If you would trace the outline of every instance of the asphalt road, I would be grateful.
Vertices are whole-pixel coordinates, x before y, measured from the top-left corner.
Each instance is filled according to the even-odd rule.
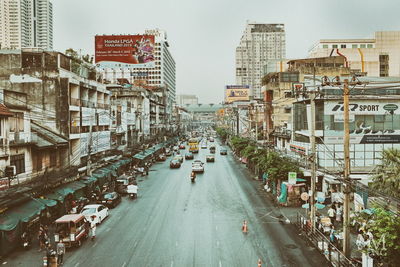
[[[110,215],[97,229],[96,241],[86,241],[80,248],[67,250],[64,266],[111,266],[116,267],[137,266],[141,267],[166,266],[170,267],[179,266],[214,266],[218,267],[229,266],[257,266],[258,259],[262,260],[264,266],[327,266],[325,260],[315,249],[311,248],[302,240],[293,225],[280,223],[278,217],[282,213],[265,196],[257,182],[250,178],[246,168],[232,157],[229,150],[227,157],[220,155],[218,145],[215,163],[206,163],[204,174],[198,174],[195,185],[190,182],[191,160],[185,161],[180,169],[169,169],[169,158],[166,162],[153,164],[148,177],[139,178],[139,197],[135,201],[125,197],[120,205],[110,211]],[[41,266],[42,254],[35,249],[29,251],[15,253],[6,260],[5,266]],[[195,158],[205,161],[208,150],[202,148]],[[241,227],[243,220],[248,220],[249,234],[242,234]]]

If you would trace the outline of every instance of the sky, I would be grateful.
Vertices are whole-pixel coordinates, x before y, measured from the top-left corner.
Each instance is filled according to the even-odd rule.
[[[166,29],[171,52],[176,63],[177,94],[196,94],[200,103],[219,103],[223,102],[224,86],[228,84],[235,84],[235,49],[239,43],[247,21],[263,23],[284,23],[286,32],[286,54],[289,59],[306,57],[309,48],[320,39],[351,38],[373,38],[375,31],[400,30],[400,20],[398,16],[400,8],[400,0],[338,0],[332,1],[322,0],[212,0],[73,0],[52,0],[54,17],[54,49],[62,52],[69,48],[81,50],[82,54],[94,54],[94,35],[99,34],[141,34],[147,29]]]

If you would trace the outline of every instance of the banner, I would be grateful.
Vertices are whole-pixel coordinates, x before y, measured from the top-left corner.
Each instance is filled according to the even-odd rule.
[[[225,102],[227,103],[231,103],[237,101],[247,101],[249,100],[249,96],[250,86],[246,85],[227,85],[226,87],[225,98]]]
[[[95,62],[98,67],[150,67],[155,67],[155,39],[154,35],[99,35],[95,37]]]
[[[365,100],[361,100],[355,101],[351,100],[349,104],[349,113],[352,115],[373,115],[396,114],[400,114],[399,106],[391,101]],[[344,107],[342,101],[324,101],[324,115],[336,115],[343,114]]]

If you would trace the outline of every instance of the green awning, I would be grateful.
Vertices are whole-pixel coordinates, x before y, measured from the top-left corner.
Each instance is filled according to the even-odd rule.
[[[296,181],[299,182],[306,182],[306,180],[301,178],[296,178]]]
[[[35,200],[40,202],[47,206],[48,207],[52,207],[57,205],[57,201],[50,199],[35,198]]]
[[[36,216],[40,215],[41,211],[45,209],[46,205],[40,201],[35,200],[31,200],[19,206],[7,211],[0,215],[0,230],[5,231],[10,231],[14,229],[20,222],[28,222]]]
[[[90,185],[96,182],[97,180],[97,178],[93,177],[84,177],[86,178],[81,178],[81,180],[80,181],[85,184]]]

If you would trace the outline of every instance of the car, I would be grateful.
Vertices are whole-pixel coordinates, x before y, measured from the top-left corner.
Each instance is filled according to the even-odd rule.
[[[207,155],[206,158],[206,162],[215,162],[215,158],[214,155]]]
[[[204,167],[203,163],[195,162],[193,162],[192,167],[192,171],[195,172],[199,172],[203,173],[204,171]]]
[[[170,161],[170,168],[180,168],[181,166],[181,162],[178,160],[173,159],[173,160]]]
[[[171,156],[172,154],[172,150],[168,148],[165,150],[165,155],[167,156]]]
[[[99,204],[90,204],[92,205],[87,205],[82,209],[81,214],[85,216],[86,220],[91,221],[91,219],[89,219],[93,216],[96,216],[97,223],[100,224],[109,214],[109,209],[103,205]]]
[[[215,154],[216,150],[216,148],[213,144],[211,147],[210,145],[210,153]]]
[[[210,137],[209,140],[210,142],[214,142],[214,138],[212,137]]]
[[[185,145],[183,143],[179,145],[179,149],[185,149]]]
[[[108,193],[103,193],[101,197],[100,198],[99,202],[109,208],[115,208],[121,201],[121,196],[116,192],[106,192]]]
[[[202,143],[201,146],[202,149],[207,149],[207,143]]]
[[[185,154],[185,159],[193,159],[194,157],[193,153],[189,152]]]
[[[175,152],[179,150],[179,146],[175,145],[173,148],[173,152],[174,150]]]
[[[227,149],[225,148],[220,148],[220,155],[227,155]]]
[[[181,164],[182,162],[183,164],[183,161],[184,159],[182,155],[179,154],[177,155],[172,159],[175,160],[179,160]]]
[[[166,159],[166,155],[164,154],[159,154],[156,158],[157,161],[162,162],[160,161],[165,161]]]

